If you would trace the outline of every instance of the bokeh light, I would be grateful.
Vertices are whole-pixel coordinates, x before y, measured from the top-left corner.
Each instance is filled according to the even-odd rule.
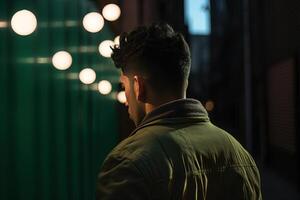
[[[114,40],[115,45],[119,45],[120,43],[120,36],[116,36]]]
[[[109,94],[112,90],[112,85],[109,81],[105,80],[103,80],[99,82],[98,85],[98,89],[101,94],[105,95]]]
[[[79,74],[79,78],[81,82],[85,84],[89,84],[93,83],[96,79],[96,74],[94,70],[90,68],[86,68],[82,70],[81,70]]]
[[[5,21],[1,21],[0,19],[0,28],[7,28],[8,27],[8,23]]]
[[[69,52],[64,51],[60,51],[56,53],[55,53],[53,57],[52,58],[52,63],[55,68],[61,70],[65,70],[69,68],[72,64],[72,57]]]
[[[111,47],[114,46],[115,43],[113,41],[109,40],[104,40],[106,41],[102,41],[99,46],[99,52],[102,56],[107,57],[111,57],[112,52]]]
[[[15,32],[20,35],[25,36],[30,34],[34,32],[37,26],[37,20],[35,16],[31,11],[25,10],[20,10],[14,14],[11,20],[11,26],[14,32]]]
[[[121,91],[117,94],[117,98],[119,102],[125,104],[127,100],[126,99],[125,91]]]
[[[207,111],[211,112],[214,108],[214,102],[210,100],[209,100],[205,103],[205,107]]]
[[[95,12],[91,12],[91,13],[86,14],[83,19],[83,27],[89,32],[94,33],[98,32],[103,28],[104,24],[104,20],[100,13]]]
[[[120,16],[121,14],[121,10],[119,6],[115,4],[109,4],[105,6],[102,11],[102,14],[105,19],[109,21],[113,21],[117,20]]]

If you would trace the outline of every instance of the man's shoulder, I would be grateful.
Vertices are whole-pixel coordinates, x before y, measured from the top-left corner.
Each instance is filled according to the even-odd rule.
[[[110,154],[119,157],[125,157],[131,159],[135,158],[139,156],[151,155],[155,154],[157,156],[158,152],[166,150],[165,148],[167,148],[179,145],[183,143],[181,135],[185,133],[195,132],[195,129],[189,127],[194,127],[196,126],[197,133],[206,133],[208,129],[207,127],[211,126],[210,123],[192,124],[187,123],[183,124],[178,123],[178,124],[159,123],[155,123],[148,126],[143,127],[134,132],[131,136],[125,139],[116,146]],[[197,127],[200,127],[199,130]]]
[[[158,135],[157,133],[161,132],[163,128],[158,128],[157,126],[153,127],[146,127],[137,131],[136,133],[130,136],[122,141],[114,148],[110,154],[110,156],[119,157],[125,158],[131,160],[141,159],[141,158],[146,156],[150,153],[155,149],[159,148],[159,144],[157,139]]]

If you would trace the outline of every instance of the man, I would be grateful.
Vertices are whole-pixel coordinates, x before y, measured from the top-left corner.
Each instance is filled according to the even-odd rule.
[[[228,133],[212,124],[209,120],[207,113],[199,101],[185,98],[191,62],[189,48],[182,35],[175,32],[168,24],[154,24],[148,27],[140,27],[129,33],[121,34],[120,45],[113,48],[112,58],[116,66],[123,70],[120,78],[125,90],[129,115],[137,127],[128,138],[121,142],[108,156],[104,162],[97,183],[97,199],[101,200],[150,199],[156,200],[181,199],[191,200],[204,199],[262,199],[260,187],[260,176],[254,161],[247,151]]]

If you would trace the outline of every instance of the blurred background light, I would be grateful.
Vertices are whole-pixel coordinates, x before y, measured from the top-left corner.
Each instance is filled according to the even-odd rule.
[[[102,14],[105,19],[109,21],[113,21],[117,20],[120,16],[121,15],[121,11],[119,6],[115,4],[109,4],[105,6],[102,11]]]
[[[111,47],[112,45],[113,47],[115,43],[113,41],[109,40],[104,40],[106,41],[101,42],[99,46],[99,52],[102,56],[107,57],[111,57],[112,52]]]
[[[82,70],[81,70],[79,74],[79,78],[81,82],[85,84],[89,84],[93,83],[96,79],[96,74],[94,70],[90,68],[86,68]]]
[[[116,36],[114,40],[115,45],[119,45],[120,43],[120,36]]]
[[[86,14],[83,19],[83,27],[89,32],[94,33],[98,32],[103,28],[104,24],[104,20],[100,13],[94,12],[89,12],[91,13]]]
[[[101,94],[106,95],[110,93],[112,89],[112,86],[110,82],[106,80],[103,80],[99,82],[98,85],[98,89]]]
[[[214,108],[214,102],[210,100],[209,100],[205,103],[205,107],[207,111],[211,112]]]
[[[202,1],[196,0],[184,0],[184,6],[185,14],[184,19],[185,17],[185,22],[188,26],[189,32],[193,35],[209,35],[211,32],[211,26],[210,5],[210,1],[208,0],[200,0]]]
[[[72,46],[68,47],[68,48],[71,53],[94,53],[98,52],[98,47],[96,46]]]
[[[37,26],[37,20],[35,16],[31,11],[25,10],[20,10],[14,14],[11,20],[11,26],[14,32],[15,32],[20,35],[25,36],[30,34],[34,32]]]
[[[74,72],[70,72],[66,74],[67,79],[72,80],[78,80],[78,73]]]
[[[47,57],[37,57],[36,59],[36,63],[39,64],[46,64],[50,63],[50,59]]]
[[[37,57],[22,57],[18,58],[14,61],[16,61],[16,63],[21,64],[50,64],[51,62],[51,58],[47,57],[41,57],[35,56]]]
[[[73,27],[77,27],[81,26],[81,23],[79,21],[75,20],[67,20],[63,21],[49,21],[39,22],[39,27],[42,28],[60,28]]]
[[[119,102],[124,104],[125,102],[126,104],[126,98],[125,91],[121,91],[117,94],[117,98]]]
[[[0,28],[6,28],[8,25],[9,24],[5,21],[0,20]]]
[[[60,51],[56,53],[55,53],[53,57],[52,58],[52,63],[55,68],[61,70],[65,70],[69,68],[72,64],[72,57],[69,52],[64,51]]]

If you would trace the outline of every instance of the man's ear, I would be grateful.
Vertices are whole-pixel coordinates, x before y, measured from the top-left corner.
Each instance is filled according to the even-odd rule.
[[[145,80],[140,76],[134,76],[134,91],[136,95],[137,100],[142,102],[145,103],[146,97],[146,93]]]

